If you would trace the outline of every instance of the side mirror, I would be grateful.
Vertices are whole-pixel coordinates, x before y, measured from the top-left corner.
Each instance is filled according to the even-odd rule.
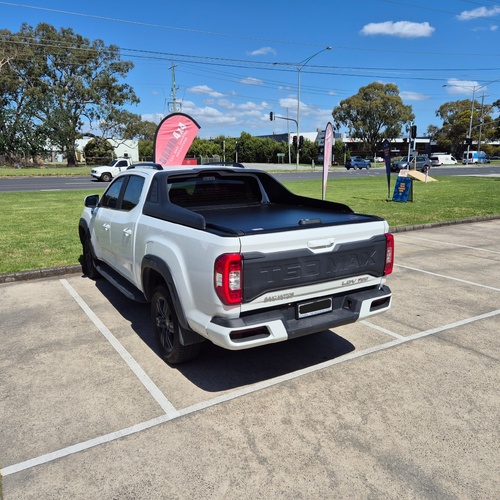
[[[85,197],[84,203],[85,207],[92,208],[96,208],[98,204],[99,200],[99,195],[96,194]]]

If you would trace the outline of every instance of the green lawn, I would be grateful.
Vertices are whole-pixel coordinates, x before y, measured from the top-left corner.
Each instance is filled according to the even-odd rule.
[[[12,167],[0,166],[0,177],[27,177],[50,176],[74,176],[89,175],[92,168],[91,166],[81,165],[83,166],[69,167],[59,164],[48,164],[39,168],[21,168],[17,169]]]
[[[92,193],[102,193],[104,188],[87,191],[30,192],[0,193],[0,212],[1,216],[0,233],[0,273],[5,273],[77,264],[82,253],[78,235],[78,223],[85,196]],[[460,177],[440,177],[437,182],[428,183],[414,182],[414,202],[400,203],[387,201],[387,180],[382,177],[360,177],[345,179],[328,179],[327,199],[346,203],[357,212],[375,214],[387,219],[391,227],[464,219],[479,216],[500,215],[500,178]],[[298,194],[321,198],[321,180],[301,181],[286,182],[288,188]],[[392,176],[391,197],[396,177]]]

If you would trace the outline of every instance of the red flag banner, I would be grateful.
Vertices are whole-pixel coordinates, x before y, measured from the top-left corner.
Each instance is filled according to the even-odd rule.
[[[323,201],[325,199],[328,174],[329,167],[331,166],[332,160],[332,152],[334,136],[332,124],[328,122],[325,130],[324,145],[323,160],[324,158],[323,173],[322,196]]]
[[[181,165],[200,127],[196,121],[189,116],[183,113],[173,113],[164,118],[159,125],[156,131],[154,142],[154,162],[161,164],[162,166]]]

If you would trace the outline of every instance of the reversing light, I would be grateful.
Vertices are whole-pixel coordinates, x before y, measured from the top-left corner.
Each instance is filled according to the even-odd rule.
[[[394,261],[394,236],[390,233],[386,233],[386,253],[385,260],[384,275],[388,275],[392,273],[393,269]]]
[[[242,279],[242,263],[241,254],[223,254],[216,259],[214,270],[214,285],[217,295],[224,304],[229,305],[235,305],[242,303],[242,290],[243,286]]]

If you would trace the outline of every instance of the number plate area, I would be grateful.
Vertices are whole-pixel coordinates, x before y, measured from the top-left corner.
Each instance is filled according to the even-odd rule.
[[[325,298],[311,301],[298,304],[297,309],[297,315],[298,319],[320,314],[332,311],[333,307],[331,298]]]

